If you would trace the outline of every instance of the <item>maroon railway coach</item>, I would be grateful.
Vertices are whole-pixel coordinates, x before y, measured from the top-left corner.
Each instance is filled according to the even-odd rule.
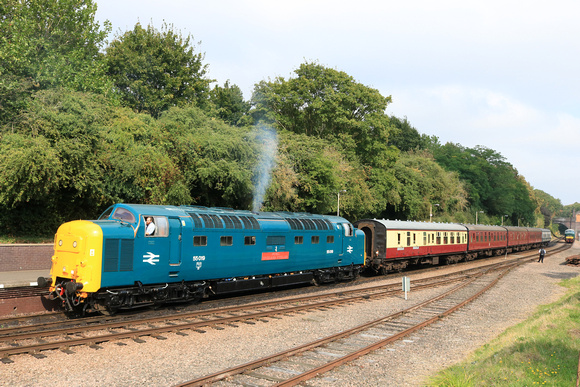
[[[469,240],[468,249],[469,251],[466,258],[470,260],[480,257],[490,257],[494,255],[501,255],[506,253],[508,241],[506,228],[502,226],[476,225],[465,224],[464,226],[468,229]]]

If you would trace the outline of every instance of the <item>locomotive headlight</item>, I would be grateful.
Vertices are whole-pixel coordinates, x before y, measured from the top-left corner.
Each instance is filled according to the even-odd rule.
[[[75,240],[73,243],[73,248],[76,248],[77,247],[77,243]]]
[[[59,240],[58,245],[61,246],[62,246],[63,242],[62,240]]]

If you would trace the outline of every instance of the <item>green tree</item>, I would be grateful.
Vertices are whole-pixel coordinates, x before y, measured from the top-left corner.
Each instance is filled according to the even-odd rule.
[[[389,210],[382,215],[386,217],[401,219],[429,220],[429,212],[436,203],[441,215],[442,213],[454,214],[465,210],[467,206],[467,193],[456,172],[447,171],[437,164],[430,153],[426,151],[402,153],[394,168],[397,184],[393,193],[394,198],[389,204]]]
[[[164,138],[163,145],[175,164],[183,175],[183,184],[187,189],[192,203],[208,206],[224,206],[238,208],[249,209],[252,199],[252,187],[253,167],[256,162],[256,153],[254,135],[249,129],[230,126],[219,120],[215,120],[197,107],[190,106],[185,108],[172,108],[159,119],[159,123],[164,129]]]
[[[516,169],[499,153],[486,147],[467,148],[457,144],[448,143],[442,146],[431,143],[435,159],[447,170],[457,172],[464,182],[469,193],[471,207],[475,210],[484,210],[487,216],[500,216],[509,215],[512,224],[517,224],[523,220],[528,224],[535,224],[534,215],[537,206],[534,200],[532,189],[518,173]]]
[[[0,6],[0,77],[13,76],[11,83],[16,84],[30,81],[35,91],[57,87],[63,87],[74,90],[107,93],[112,85],[103,73],[105,68],[100,51],[111,28],[109,22],[105,22],[103,29],[95,20],[96,4],[90,0],[6,0]]]
[[[262,81],[256,85],[252,99],[254,107],[253,114],[256,122],[263,120],[278,129],[283,129],[296,133],[328,139],[340,146],[346,154],[357,155],[364,164],[379,167],[386,167],[385,162],[394,162],[393,154],[388,145],[390,125],[384,110],[391,101],[391,97],[383,97],[377,90],[356,82],[353,78],[345,73],[313,63],[304,63],[295,71],[296,77],[288,80],[280,77],[270,82]]]
[[[0,136],[0,229],[5,233],[19,234],[23,233],[54,232],[59,224],[72,219],[95,218],[105,208],[115,202],[133,202],[157,204],[181,204],[189,202],[188,190],[184,189],[184,176],[164,148],[165,134],[160,126],[149,115],[137,114],[128,109],[111,106],[103,96],[60,89],[37,92],[29,106],[22,114],[22,121]]]
[[[404,152],[417,149],[424,149],[426,146],[425,138],[419,134],[416,128],[412,127],[407,118],[401,119],[391,115],[390,119],[390,123],[393,128],[389,137],[389,144],[395,146],[400,150]]]
[[[228,124],[236,126],[242,126],[248,123],[248,114],[251,106],[249,102],[244,101],[243,94],[240,88],[236,85],[230,85],[229,80],[225,82],[223,87],[217,85],[210,91],[210,100],[215,107],[216,111],[216,116],[218,117]]]
[[[364,169],[356,162],[349,161],[335,148],[326,140],[309,137],[304,134],[296,134],[286,131],[279,131],[280,143],[276,166],[264,206],[267,211],[290,211],[329,214],[337,213],[337,192],[343,190],[347,191],[341,195],[340,214],[353,220],[371,214],[376,214],[380,200],[374,197],[368,184]]]
[[[191,35],[184,37],[171,26],[164,24],[160,32],[151,25],[144,29],[138,22],[133,30],[116,37],[106,50],[107,73],[113,80],[116,89],[125,105],[139,112],[146,112],[157,118],[164,111],[173,106],[184,106],[188,104],[195,104],[201,107],[205,107],[209,96],[209,85],[212,81],[206,78],[207,65],[203,64],[204,54],[195,52],[195,48],[191,44],[192,39]]]

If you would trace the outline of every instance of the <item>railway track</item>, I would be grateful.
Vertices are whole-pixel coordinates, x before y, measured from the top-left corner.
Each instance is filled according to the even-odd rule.
[[[175,314],[170,316],[163,316],[144,318],[114,319],[110,317],[83,319],[68,323],[64,321],[12,327],[0,329],[0,357],[4,363],[10,362],[9,356],[26,353],[39,357],[44,357],[39,351],[59,349],[69,351],[71,347],[78,345],[94,345],[113,340],[130,339],[139,342],[139,337],[148,336],[164,339],[161,334],[171,332],[184,335],[187,330],[203,332],[203,328],[233,325],[240,323],[253,324],[255,320],[275,318],[285,314],[302,312],[356,302],[361,302],[373,298],[400,294],[400,285],[389,285],[375,286],[355,290],[334,292],[310,296],[296,297],[281,301],[277,300],[208,310]],[[464,280],[473,274],[464,273],[438,277],[415,282],[413,289],[418,290],[447,284]]]
[[[6,363],[11,362],[10,356],[27,353],[32,354],[37,357],[44,357],[41,351],[58,349],[68,352],[72,352],[71,348],[78,345],[87,345],[96,346],[100,343],[115,340],[130,339],[139,342],[144,335],[163,339],[162,334],[169,332],[186,335],[189,330],[201,332],[209,326],[217,329],[241,323],[251,324],[258,320],[276,319],[285,314],[297,313],[348,304],[354,302],[363,302],[371,298],[382,297],[401,293],[399,284],[368,286],[362,289],[332,291],[312,296],[295,297],[284,300],[277,300],[230,307],[143,318],[139,315],[105,316],[74,320],[68,320],[53,316],[44,316],[50,320],[34,321],[42,316],[37,316],[28,321],[19,320],[10,324],[17,326],[8,326],[6,320],[0,322],[0,350],[0,359]],[[416,290],[463,281],[475,275],[482,268],[472,268],[454,274],[413,281],[412,289]],[[501,265],[511,265],[511,260],[506,260]],[[484,265],[489,270],[498,265]]]
[[[313,379],[324,373],[394,342],[449,315],[475,299],[492,287],[518,263],[506,265],[498,264],[496,268],[490,268],[449,290],[428,300],[401,311],[358,326],[331,336],[260,359],[180,384],[179,386],[202,386],[227,380],[227,384],[291,386]]]

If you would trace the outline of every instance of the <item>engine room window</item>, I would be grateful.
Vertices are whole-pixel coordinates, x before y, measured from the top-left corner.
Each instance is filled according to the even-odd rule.
[[[295,236],[295,242],[293,243],[298,244],[303,244],[303,236]]]
[[[244,244],[247,245],[255,245],[256,243],[256,237],[254,236],[245,236],[244,240]]]
[[[233,244],[233,237],[231,236],[221,236],[220,239],[220,246],[232,246]]]
[[[193,243],[194,246],[207,246],[207,236],[194,236]]]
[[[327,237],[327,243],[330,244],[334,243],[334,236],[330,235],[328,236]]]
[[[312,236],[311,239],[311,243],[314,244],[318,244],[319,242],[319,236]]]
[[[207,236],[194,236],[193,243],[194,246],[207,246]]]

